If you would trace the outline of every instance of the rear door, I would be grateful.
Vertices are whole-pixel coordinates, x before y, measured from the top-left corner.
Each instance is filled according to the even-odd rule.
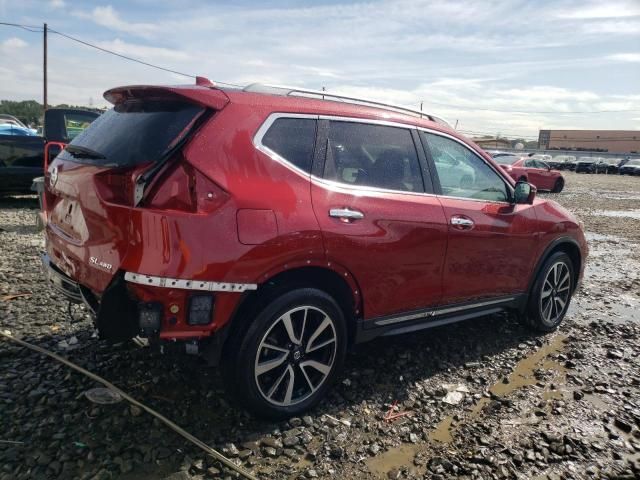
[[[548,164],[541,160],[537,159],[534,162],[534,167],[536,174],[538,178],[538,183],[532,182],[539,188],[545,190],[551,190],[554,186],[555,174],[551,172]]]
[[[369,123],[332,117],[320,122],[320,141],[324,154],[319,166],[314,165],[314,178],[312,182],[312,199],[314,211],[321,229],[329,262],[335,262],[353,274],[361,289],[364,307],[365,326],[368,320],[437,305],[442,295],[442,271],[447,241],[447,229],[442,205],[433,192],[429,174],[423,171],[427,162],[420,163],[420,156],[424,157],[424,152],[415,147],[420,144],[415,130],[399,125]]]
[[[525,291],[532,267],[532,254],[537,244],[537,219],[532,205],[516,205],[510,203],[511,187],[498,171],[480,156],[458,139],[434,132],[421,131],[420,136],[427,150],[434,177],[434,188],[439,192],[448,226],[448,245],[444,270],[442,304],[452,304],[472,301],[476,299],[507,296]],[[458,163],[458,169],[454,175],[450,169],[442,169],[442,159],[454,158]],[[442,170],[445,174],[440,176]]]

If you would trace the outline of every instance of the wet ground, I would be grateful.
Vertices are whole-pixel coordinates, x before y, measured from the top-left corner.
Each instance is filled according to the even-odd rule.
[[[348,357],[344,374],[326,402],[307,416],[278,423],[258,422],[227,403],[216,370],[207,369],[194,357],[161,355],[130,343],[113,346],[97,341],[87,317],[79,310],[71,312],[76,320],[70,321],[67,306],[49,295],[42,280],[36,255],[43,243],[33,221],[37,201],[27,198],[0,201],[0,328],[49,349],[106,378],[262,478],[434,478],[520,478],[524,479],[639,478],[640,458],[640,178],[568,173],[565,193],[547,195],[578,215],[586,226],[591,253],[583,285],[558,333],[536,336],[513,319],[500,315],[401,337],[380,339],[358,347]],[[79,478],[170,479],[235,478],[231,473],[153,418],[128,404],[95,405],[82,394],[97,384],[49,359],[0,339],[0,479]]]

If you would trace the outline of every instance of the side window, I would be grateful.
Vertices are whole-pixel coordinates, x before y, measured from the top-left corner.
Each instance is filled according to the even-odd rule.
[[[537,160],[536,163],[536,168],[547,170],[548,168],[548,164],[543,161]]]
[[[424,132],[420,132],[427,145],[432,156],[440,183],[443,195],[465,198],[493,201],[509,201],[509,194],[504,180],[488,165],[477,155],[470,150],[454,140],[441,136]]]
[[[283,158],[297,167],[309,173],[311,172],[312,163],[316,138],[316,120],[311,119],[291,118],[278,118],[271,126],[262,139],[262,144]]]
[[[537,168],[535,164],[536,161],[533,159],[529,159],[524,162],[524,167],[529,168]]]
[[[329,125],[328,145],[323,176],[324,178],[348,184],[411,192],[424,192],[421,170],[414,142],[409,129],[343,121],[331,121]]]
[[[70,112],[64,114],[64,120],[66,131],[66,139],[72,140],[89,126],[96,117],[94,116],[90,116],[81,112]]]

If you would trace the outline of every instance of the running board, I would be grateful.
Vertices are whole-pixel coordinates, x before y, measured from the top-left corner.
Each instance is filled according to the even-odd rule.
[[[389,316],[366,320],[359,320],[358,325],[358,331],[356,335],[356,344],[380,336],[391,336],[444,325],[479,317],[493,314],[510,309],[521,309],[526,301],[526,295],[522,294],[508,296],[496,298],[479,300],[462,304],[445,305],[441,307],[426,309]]]

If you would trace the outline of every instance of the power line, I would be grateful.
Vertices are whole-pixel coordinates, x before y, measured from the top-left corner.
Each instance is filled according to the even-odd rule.
[[[38,26],[27,25],[12,23],[4,22],[0,22],[0,25],[11,26],[23,29],[31,32],[38,33],[42,33],[43,29],[42,27]]]
[[[144,65],[153,68],[161,70],[167,72],[191,78],[195,78],[195,75],[186,73],[152,64],[132,57],[127,56],[93,44],[52,29],[49,29],[50,32],[61,36],[84,45],[101,51],[118,57]]]
[[[196,75],[190,74],[153,64],[142,60],[118,53],[114,51],[91,43],[78,38],[50,28],[47,31],[84,45],[115,56],[130,61],[163,71],[191,78],[196,78]],[[4,22],[0,22],[1,25],[11,26],[24,29],[31,32],[40,33],[44,30],[41,27]],[[219,81],[214,81],[214,83],[229,86],[242,88],[242,86],[231,83]]]

